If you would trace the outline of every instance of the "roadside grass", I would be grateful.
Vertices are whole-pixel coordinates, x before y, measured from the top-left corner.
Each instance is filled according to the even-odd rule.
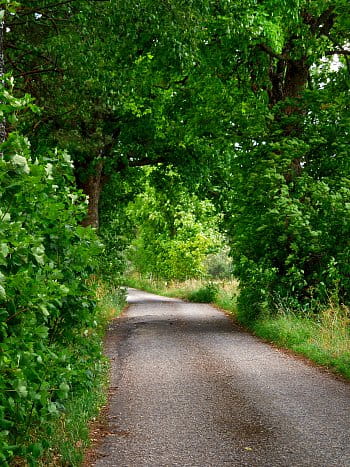
[[[47,439],[48,448],[36,465],[41,466],[66,466],[77,467],[82,464],[85,451],[90,444],[90,423],[94,421],[107,401],[109,378],[109,366],[106,358],[102,357],[99,367],[98,375],[94,380],[93,384],[78,394],[72,394],[65,404],[65,409],[59,418],[54,421],[49,429],[50,435]],[[96,335],[92,338],[96,340],[95,344],[102,352],[102,342],[106,327],[109,321],[121,312],[125,304],[125,299],[119,288],[99,282],[96,291],[97,304],[100,318]]]
[[[123,285],[144,290],[148,292],[170,297],[183,299],[188,301],[199,302],[212,303],[235,315],[238,294],[238,282],[235,280],[223,280],[207,281],[200,279],[191,279],[184,281],[171,281],[167,282],[163,280],[151,279],[147,279],[137,275],[135,275],[124,278]]]
[[[39,465],[44,466],[48,465],[53,466],[72,466],[76,467],[82,464],[85,450],[90,446],[89,429],[89,423],[95,420],[101,408],[106,404],[108,383],[108,366],[106,362],[100,376],[96,381],[94,387],[75,398],[73,397],[66,405],[65,412],[53,426],[49,450],[46,456],[41,460]]]
[[[244,325],[257,336],[288,350],[304,356],[310,360],[350,379],[350,311],[348,307],[336,305],[330,300],[329,306],[315,314],[306,314],[296,313],[290,309],[280,306],[277,314],[266,314],[257,320]],[[193,280],[182,282],[167,282],[134,277],[127,280],[127,284],[133,287],[167,296],[185,299],[191,301],[204,301],[211,303],[228,312],[238,321],[237,312],[237,299],[239,292],[237,281],[231,280],[212,281],[198,280]],[[214,295],[206,294],[208,288],[217,289]],[[209,300],[201,300],[206,297]]]
[[[258,336],[277,344],[278,346],[286,348],[304,356],[316,363],[334,371],[350,379],[350,310],[343,306],[341,307],[330,304],[328,308],[320,312],[316,315],[306,316],[301,316],[290,311],[286,312],[281,311],[277,316],[268,316],[261,318],[250,326],[251,330]]]

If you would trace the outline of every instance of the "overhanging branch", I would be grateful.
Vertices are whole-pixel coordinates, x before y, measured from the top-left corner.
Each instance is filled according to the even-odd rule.
[[[63,69],[53,68],[54,69],[35,70],[30,71],[26,72],[20,73],[14,76],[14,78],[21,77],[25,77],[25,76],[42,74],[51,73],[63,73],[64,71]]]
[[[334,50],[327,51],[326,50],[325,55],[329,56],[332,55],[339,55],[350,56],[350,50],[343,49],[337,50],[336,49]]]
[[[264,43],[260,43],[259,45],[258,43],[258,47],[272,57],[277,59],[280,60],[290,60],[290,56],[287,54],[280,54],[274,51],[271,47]]]

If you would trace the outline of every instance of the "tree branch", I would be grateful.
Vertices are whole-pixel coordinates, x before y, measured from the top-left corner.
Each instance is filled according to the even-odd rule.
[[[6,45],[5,49],[11,49],[22,53],[20,55],[16,57],[16,63],[27,55],[34,55],[34,56],[42,59],[48,63],[50,63],[55,66],[56,66],[57,62],[50,57],[47,56],[42,53],[35,50],[25,49],[17,47],[10,43],[6,43]],[[9,57],[8,53],[6,57]]]
[[[339,55],[350,56],[350,50],[343,49],[337,50],[336,49],[334,50],[327,51],[326,50],[325,55]]]
[[[330,33],[328,33],[327,36],[328,38],[337,49],[333,49],[338,51],[335,54],[327,53],[326,51],[326,55],[343,55],[345,59],[348,72],[349,75],[350,73],[350,62],[349,58],[350,54],[350,51],[347,50],[342,48],[342,44],[340,44],[332,37]],[[348,53],[341,53],[339,51],[343,51]]]
[[[165,86],[159,85],[154,85],[155,88],[158,88],[164,90],[169,90],[172,86],[173,85],[180,85],[184,86],[188,80],[189,78],[189,76],[187,74],[183,79],[172,82],[174,83],[169,83],[169,84]]]
[[[25,72],[15,75],[14,78],[27,76],[32,75],[48,73],[62,73],[65,71],[62,69],[56,69],[56,68],[54,69],[35,70],[34,70],[27,72]]]
[[[39,7],[41,8],[33,9],[28,9],[27,7],[19,8],[16,13],[20,16],[26,16],[31,15],[35,13],[40,13],[41,11],[57,7],[58,6],[64,5],[75,2],[75,0],[64,0],[66,1],[58,2],[50,5]]]
[[[334,12],[335,9],[334,6],[331,6],[327,9],[317,18],[306,11],[302,12],[302,16],[304,23],[310,26],[312,34],[320,36],[321,35],[327,35],[332,27],[336,16]]]
[[[258,43],[258,47],[272,57],[281,60],[290,60],[290,56],[287,54],[279,54],[274,51],[271,47],[264,43],[260,43],[259,45]]]

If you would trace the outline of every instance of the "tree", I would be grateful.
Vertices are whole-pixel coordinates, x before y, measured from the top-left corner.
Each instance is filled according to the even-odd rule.
[[[167,111],[174,112],[174,102],[185,98],[181,88],[186,87],[193,65],[193,48],[198,40],[196,33],[199,27],[198,16],[193,14],[194,7],[180,2],[176,5],[165,4],[157,5],[148,1],[136,2],[126,6],[123,2],[99,3],[97,16],[95,2],[80,1],[62,5],[52,2],[34,6],[29,1],[28,10],[20,11],[10,26],[12,32],[8,37],[9,60],[20,72],[23,87],[30,89],[44,107],[43,117],[31,132],[31,139],[38,148],[50,140],[69,150],[75,159],[77,180],[89,198],[89,215],[85,223],[98,226],[98,206],[101,189],[112,173],[130,167],[156,163],[175,164],[181,155],[181,161],[187,159],[184,148],[178,147],[183,132],[178,121],[167,121]],[[24,52],[24,37],[28,45]]]
[[[251,17],[246,39],[235,51],[241,58],[246,96],[242,103],[243,114],[237,126],[247,125],[247,130],[242,129],[242,138],[232,151],[230,191],[224,202],[231,236],[235,272],[241,283],[240,307],[247,320],[263,310],[270,310],[282,301],[295,308],[318,307],[329,300],[330,294],[345,302],[349,301],[348,271],[344,266],[349,256],[349,214],[346,207],[349,200],[348,169],[348,155],[343,143],[347,133],[345,127],[349,117],[347,92],[349,81],[349,73],[347,57],[349,6],[346,2],[270,2],[245,2],[242,23]],[[338,52],[340,69],[332,71],[326,58]],[[320,73],[321,67],[329,69]]]

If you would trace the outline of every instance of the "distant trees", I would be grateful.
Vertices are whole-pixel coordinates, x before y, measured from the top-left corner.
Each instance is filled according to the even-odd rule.
[[[133,227],[136,231],[129,253],[130,260],[137,271],[144,275],[167,280],[182,280],[206,276],[206,271],[204,261],[208,254],[215,252],[222,247],[223,239],[218,230],[218,219],[213,206],[209,200],[201,200],[196,196],[190,193],[178,182],[176,173],[170,170],[163,178],[164,187],[156,189],[148,183],[150,178],[146,179],[146,189],[136,197],[135,201],[129,204],[127,211],[133,223]]]

